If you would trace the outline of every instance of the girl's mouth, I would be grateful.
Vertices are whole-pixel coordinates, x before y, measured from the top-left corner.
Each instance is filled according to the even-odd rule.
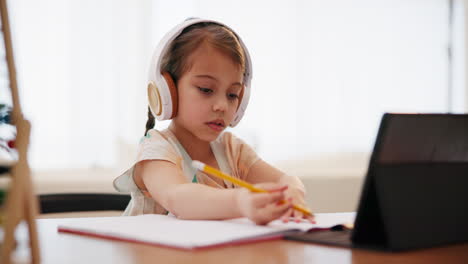
[[[217,120],[209,122],[206,123],[209,127],[217,132],[218,132],[222,131],[225,127],[224,122],[221,120]]]

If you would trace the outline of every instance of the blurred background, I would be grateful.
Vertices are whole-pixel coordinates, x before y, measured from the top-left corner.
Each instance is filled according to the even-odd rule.
[[[230,26],[242,37],[250,52],[253,62],[252,96],[245,117],[232,131],[253,146],[261,157],[288,173],[301,177],[308,191],[308,204],[318,212],[354,211],[380,120],[383,112],[443,112],[464,113],[468,112],[468,91],[466,83],[466,52],[467,0],[336,0],[256,1],[174,0],[170,1],[148,0],[80,0],[16,0],[9,3],[20,95],[25,116],[32,122],[32,134],[29,158],[38,193],[73,192],[113,192],[112,180],[131,166],[139,139],[143,136],[147,109],[146,88],[147,72],[153,50],[162,35],[189,16],[216,19]],[[169,122],[158,122],[157,128],[167,127]]]

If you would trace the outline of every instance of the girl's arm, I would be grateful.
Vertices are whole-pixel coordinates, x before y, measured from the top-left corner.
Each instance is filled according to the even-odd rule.
[[[268,187],[274,192],[268,193],[251,193],[243,188],[229,189],[219,189],[200,184],[191,183],[187,181],[180,170],[171,162],[159,160],[152,160],[138,163],[135,169],[135,177],[142,180],[145,186],[153,198],[165,208],[179,218],[186,219],[226,219],[238,217],[247,217],[259,224],[264,224],[283,215],[291,207],[290,203],[275,205],[280,201],[284,199],[284,192],[285,188],[281,189],[277,185]]]

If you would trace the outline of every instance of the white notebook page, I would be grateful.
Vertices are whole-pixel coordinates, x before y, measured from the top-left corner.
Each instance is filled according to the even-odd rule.
[[[355,216],[351,216],[347,215],[328,217],[317,215],[318,224],[314,225],[309,223],[293,223],[285,224],[279,221],[275,221],[266,226],[262,226],[256,225],[249,220],[244,218],[221,221],[197,220],[181,220],[171,216],[159,215],[153,214],[134,216],[111,217],[63,219],[63,223],[59,225],[59,229],[78,232],[83,232],[92,235],[96,235],[109,237],[126,240],[131,240],[174,247],[191,249],[194,248],[205,247],[232,242],[266,236],[272,236],[280,234],[285,230],[294,229],[306,230],[312,228],[330,227],[334,225],[350,219]]]

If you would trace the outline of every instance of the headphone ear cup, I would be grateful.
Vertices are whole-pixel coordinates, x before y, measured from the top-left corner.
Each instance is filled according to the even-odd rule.
[[[172,114],[170,118],[170,119],[174,118],[177,114],[178,108],[178,95],[177,88],[173,79],[169,73],[167,72],[163,72],[162,75],[166,82],[168,87],[171,98],[172,106]]]
[[[159,90],[156,85],[153,81],[152,81],[148,83],[147,91],[148,93],[148,101],[150,108],[151,111],[154,117],[158,117],[161,115],[162,111],[161,97],[159,91]]]

